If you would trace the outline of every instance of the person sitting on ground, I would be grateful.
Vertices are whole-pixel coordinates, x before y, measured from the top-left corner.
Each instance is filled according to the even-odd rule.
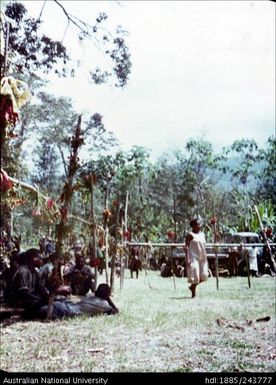
[[[178,259],[176,259],[174,265],[174,273],[176,277],[184,277],[185,270],[184,265],[183,267]]]
[[[162,264],[161,263],[160,272],[161,277],[163,277],[167,278],[172,276],[173,275],[172,271],[172,267],[170,261],[168,257],[165,257]]]
[[[38,312],[41,306],[47,304],[49,296],[47,289],[41,284],[39,275],[36,269],[37,260],[39,260],[40,250],[34,248],[33,247],[20,255],[20,265],[14,274],[10,284],[9,291],[7,294],[7,304],[12,307],[24,309],[25,315],[31,318]]]
[[[55,260],[58,258],[56,253],[52,253],[50,256],[44,259],[44,264],[40,267],[38,271],[39,273],[41,284],[46,287],[49,292],[52,288],[51,277],[54,267]],[[59,258],[58,267],[59,271],[60,270],[62,262]]]
[[[63,301],[55,301],[53,304],[52,320],[59,319],[66,317],[71,317],[75,316],[86,315],[93,316],[102,314],[109,315],[113,315],[118,313],[120,311],[118,309],[110,298],[111,292],[109,285],[105,284],[100,284],[94,294],[84,297],[80,301],[75,303],[67,299]],[[47,306],[45,306],[40,309],[39,315],[41,319],[45,319],[47,315]]]
[[[95,276],[91,270],[90,266],[86,265],[84,258],[81,254],[76,254],[76,262],[74,267],[66,273],[65,272],[64,277],[70,285],[72,289],[72,294],[77,295],[85,296],[89,291],[95,292]]]
[[[197,218],[191,219],[190,226],[192,227],[192,231],[187,234],[186,241],[186,248],[185,248],[187,260],[187,270],[188,282],[192,284],[188,287],[190,288],[192,295],[193,299],[196,295],[196,289],[197,285],[204,281],[206,281],[208,277],[208,264],[207,255],[205,247],[206,242],[204,233],[201,230],[201,221]]]
[[[16,250],[11,251],[9,266],[3,271],[2,275],[4,292],[4,299],[6,302],[8,294],[10,291],[10,287],[12,279],[15,273],[20,265],[20,253]]]

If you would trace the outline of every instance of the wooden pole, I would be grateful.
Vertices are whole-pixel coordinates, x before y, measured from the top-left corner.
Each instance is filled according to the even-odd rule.
[[[126,196],[125,206],[124,217],[124,230],[125,234],[122,234],[122,244],[124,245],[124,249],[120,249],[120,264],[121,268],[120,273],[120,288],[123,288],[124,280],[125,269],[126,261],[128,264],[128,257],[127,255],[127,260],[124,255],[122,256],[123,251],[125,250],[126,236],[128,230],[127,223],[127,219],[128,201],[128,196],[129,194],[127,189]],[[123,231],[123,227],[122,225],[122,229]]]
[[[213,241],[215,245],[214,249],[215,253],[215,262],[216,278],[216,287],[218,291],[219,289],[219,279],[218,262],[218,247],[216,245],[216,221],[213,225]],[[215,221],[215,216],[214,219]]]
[[[115,263],[117,254],[118,244],[118,232],[119,220],[120,208],[121,204],[119,198],[119,193],[117,196],[117,206],[116,213],[115,232],[115,245],[114,250],[111,261],[111,269],[110,286],[112,294],[114,292],[115,280]]]
[[[173,245],[171,248],[171,260],[172,270],[173,278],[174,288],[176,291],[175,273],[174,275],[173,257]]]
[[[109,280],[109,276],[108,272],[109,268],[109,234],[108,219],[109,221],[108,215],[106,215],[104,219],[104,224],[105,244],[105,270],[106,284],[108,284]],[[108,204],[109,206],[109,187],[111,178],[110,174],[107,179],[106,185],[105,202],[105,210],[107,214],[109,212]]]
[[[106,284],[108,284],[109,280],[109,276],[108,272],[109,266],[109,230],[108,226],[106,226],[105,233],[105,261],[106,273],[105,271],[106,279]]]
[[[90,200],[91,205],[90,210],[91,210],[92,228],[91,234],[92,250],[92,257],[96,259],[95,260],[97,259],[97,242],[95,217],[94,202],[94,188],[93,175],[92,173],[90,182],[91,184],[90,188],[91,198],[91,202]],[[98,267],[97,264],[94,268],[95,276],[95,288],[97,288],[98,272]]]
[[[122,290],[124,282],[124,265],[122,253],[122,248],[121,246],[119,250],[120,256],[120,290]]]
[[[246,262],[247,274],[248,280],[248,284],[249,288],[251,288],[250,273],[250,268],[249,264],[248,255],[249,255],[243,244],[243,256]]]
[[[127,223],[127,218],[128,202],[129,194],[127,190],[126,195],[125,210],[124,214],[124,218],[125,232],[129,231],[128,230]]]
[[[216,245],[214,250],[215,252],[215,261],[216,279],[216,287],[218,291],[219,289],[219,280],[218,263],[218,248]],[[216,236],[217,228],[216,223],[215,208],[213,199],[212,199],[213,217],[213,241],[215,245],[216,243]]]
[[[215,246],[215,261],[216,277],[216,287],[218,291],[219,289],[219,278],[218,263],[218,259],[217,246]]]
[[[71,139],[71,148],[67,179],[63,187],[63,193],[64,197],[62,209],[63,211],[60,222],[56,227],[57,236],[56,249],[56,256],[53,262],[53,268],[52,273],[50,279],[51,279],[52,289],[49,296],[48,306],[47,313],[47,319],[51,319],[53,309],[53,305],[54,299],[56,295],[56,290],[62,281],[61,273],[60,268],[60,260],[62,253],[63,245],[66,233],[66,227],[68,222],[68,218],[67,214],[69,210],[73,194],[73,183],[78,167],[78,155],[79,149],[83,142],[81,130],[81,117],[79,114],[77,124],[75,130],[74,135]]]

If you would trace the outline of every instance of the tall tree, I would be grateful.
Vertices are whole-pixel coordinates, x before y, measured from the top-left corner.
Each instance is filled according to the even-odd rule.
[[[258,145],[253,139],[243,139],[241,140],[237,140],[231,145],[225,148],[224,147],[224,152],[228,159],[226,166],[226,170],[230,173],[232,184],[232,196],[235,200],[237,204],[237,217],[239,217],[240,222],[239,226],[241,230],[250,230],[250,225],[252,209],[251,210],[252,202],[252,195],[253,195],[256,183],[256,173],[257,171],[256,166],[260,159]]]
[[[276,172],[276,140],[275,136],[271,136],[268,140],[265,149],[260,149],[259,154],[259,158],[263,166],[258,170],[257,174],[257,178],[259,199],[263,199],[272,203],[276,208],[276,182],[275,178]]]
[[[74,76],[75,72],[74,65],[70,65],[71,58],[66,47],[59,41],[54,41],[50,37],[40,33],[40,28],[43,21],[43,11],[37,19],[28,16],[27,11],[23,4],[18,2],[12,2],[7,4],[2,16],[1,17],[1,34],[3,34],[3,38],[8,44],[8,60],[1,51],[0,60],[1,77],[8,73],[18,76],[27,72],[33,75],[37,70],[41,70],[47,73],[54,70],[60,76]],[[102,71],[99,67],[91,68],[90,76],[92,81],[98,84],[105,82],[109,78],[113,78],[116,86],[120,87],[124,87],[127,82],[131,67],[130,54],[125,40],[126,32],[122,27],[117,27],[115,34],[102,27],[108,17],[103,11],[96,17],[94,22],[88,23],[67,12],[66,7],[59,1],[54,1],[62,10],[69,23],[76,28],[80,40],[91,39],[98,48],[98,56],[102,51],[106,57],[110,59],[110,65],[111,69]]]

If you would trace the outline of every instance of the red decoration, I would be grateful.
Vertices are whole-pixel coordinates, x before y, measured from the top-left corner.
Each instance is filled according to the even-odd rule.
[[[267,237],[270,238],[271,238],[273,234],[272,230],[273,229],[269,227],[269,229],[268,227],[265,231]]]
[[[100,261],[99,258],[92,258],[90,261],[90,266],[93,267],[98,267],[100,265]]]
[[[48,198],[46,202],[47,208],[50,209],[54,206],[54,200],[52,198]]]
[[[18,113],[14,112],[13,107],[12,101],[8,96],[4,95],[0,95],[0,119],[1,125],[12,124],[14,127],[19,118]]]
[[[7,174],[4,170],[1,170],[0,179],[0,191],[4,193],[13,187],[13,183],[10,180]]]
[[[171,240],[173,240],[175,237],[175,232],[174,232],[170,230],[167,232],[168,239],[169,238]]]
[[[211,224],[213,225],[217,223],[217,218],[216,217],[212,217],[210,220]]]
[[[34,209],[32,212],[32,216],[36,217],[40,217],[41,216],[41,212],[39,208],[38,209]]]
[[[60,210],[60,212],[62,219],[66,219],[68,214],[68,209],[65,207],[61,207]]]
[[[127,230],[127,232],[126,230],[123,234],[125,239],[129,241],[131,240],[131,232]]]

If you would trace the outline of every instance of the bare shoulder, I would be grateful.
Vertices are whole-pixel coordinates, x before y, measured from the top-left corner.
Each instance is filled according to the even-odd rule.
[[[189,244],[193,238],[192,234],[190,232],[186,237],[186,245],[190,245]]]

